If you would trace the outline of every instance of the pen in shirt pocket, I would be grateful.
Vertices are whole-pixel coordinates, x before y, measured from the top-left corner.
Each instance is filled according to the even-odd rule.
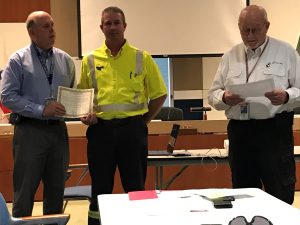
[[[96,69],[100,71],[105,68],[103,67],[105,66],[96,66]]]

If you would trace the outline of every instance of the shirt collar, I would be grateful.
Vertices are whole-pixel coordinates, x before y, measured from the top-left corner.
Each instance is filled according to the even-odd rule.
[[[244,48],[245,46],[245,51],[247,55],[251,57],[252,55],[252,57],[258,55],[260,55],[264,48],[267,42],[268,38],[267,36],[264,42],[264,43],[254,50],[253,50],[245,45]]]
[[[51,56],[52,56],[53,52],[53,48],[52,48],[47,52],[37,46],[36,44],[32,43],[33,46],[36,50],[38,54],[39,52],[39,55],[46,59]]]
[[[120,57],[123,51],[123,49],[127,48],[129,45],[128,41],[126,40],[122,47],[120,49],[116,57],[114,58],[116,58]],[[105,42],[104,41],[103,46],[104,50],[108,56],[113,57],[110,50],[107,46]]]

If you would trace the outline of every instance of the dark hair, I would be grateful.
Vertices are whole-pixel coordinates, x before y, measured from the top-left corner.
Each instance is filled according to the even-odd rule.
[[[120,13],[122,18],[122,20],[124,24],[126,23],[125,16],[124,12],[119,8],[115,6],[111,6],[106,8],[102,11],[102,17],[104,13]],[[103,22],[101,18],[101,23]]]
[[[30,19],[26,21],[26,27],[28,31],[34,24],[35,23],[33,19]]]

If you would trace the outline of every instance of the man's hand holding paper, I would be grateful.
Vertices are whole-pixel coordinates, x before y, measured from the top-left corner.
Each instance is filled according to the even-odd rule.
[[[263,80],[250,83],[233,85],[229,86],[228,90],[226,91],[225,92],[223,97],[226,104],[232,106],[238,104],[243,101],[244,101],[244,98],[249,97],[263,97],[263,96],[269,99],[273,105],[280,105],[284,104],[288,101],[289,97],[288,93],[284,90],[280,89],[275,89],[274,79],[265,79],[267,80]]]
[[[95,113],[90,113],[80,118],[82,123],[84,123],[86,125],[92,125],[97,123],[97,118]]]
[[[262,80],[254,82],[242,84],[230,85],[228,88],[229,91],[240,96],[241,98],[252,97],[261,97],[265,96],[265,93],[273,91],[275,88],[275,84],[273,79],[264,79],[266,80]]]
[[[231,105],[235,105],[241,102],[241,99],[248,97],[263,97],[263,96],[269,99],[273,105],[281,105],[287,102],[289,98],[289,96],[287,92],[281,89],[275,89],[275,84],[273,79],[265,79],[267,80],[263,80],[250,83],[242,84],[238,84],[229,86],[228,91],[224,92],[224,97],[226,104]]]
[[[266,97],[270,100],[273,105],[280,105],[284,104],[289,100],[289,96],[287,92],[281,89],[275,89],[275,90],[268,92],[265,93],[265,97]]]
[[[237,94],[235,94],[229,91],[225,91],[223,97],[223,102],[230,106],[233,106],[238,104],[244,101],[244,98],[242,98]]]

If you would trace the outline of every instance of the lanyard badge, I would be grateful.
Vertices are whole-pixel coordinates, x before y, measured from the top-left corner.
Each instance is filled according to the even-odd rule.
[[[249,120],[250,118],[249,114],[250,112],[250,107],[248,106],[251,106],[247,103],[243,103],[239,105],[240,107],[240,120]]]
[[[37,48],[37,46],[33,45],[39,60],[45,74],[48,81],[48,82],[50,89],[50,98],[53,98],[52,82],[53,78],[53,70],[54,64],[53,53],[52,48],[50,51],[48,56],[44,58]],[[48,70],[47,61],[47,57],[49,57],[50,63],[49,68]]]

